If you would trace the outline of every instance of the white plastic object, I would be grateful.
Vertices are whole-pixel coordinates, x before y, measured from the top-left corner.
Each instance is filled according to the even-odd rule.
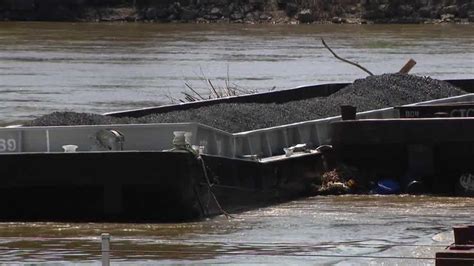
[[[71,153],[76,152],[76,151],[78,147],[77,145],[63,145],[62,147],[65,153]]]
[[[290,147],[291,148],[283,148],[286,157],[290,157],[292,154],[293,156],[294,148]]]
[[[178,146],[184,146],[186,144],[185,133],[187,132],[183,131],[175,131],[173,132],[174,136],[173,141],[172,140],[173,145]]]
[[[294,149],[295,150],[303,150],[307,148],[307,144],[305,143],[301,143],[303,144],[299,144],[292,146]]]

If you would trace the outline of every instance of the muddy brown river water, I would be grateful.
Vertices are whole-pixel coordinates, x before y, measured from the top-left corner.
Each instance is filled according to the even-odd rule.
[[[99,113],[161,104],[169,101],[169,97],[179,97],[187,82],[204,94],[208,88],[201,80],[204,75],[222,87],[228,72],[231,82],[248,89],[264,90],[289,88],[306,84],[329,82],[348,82],[366,75],[360,70],[336,60],[320,44],[319,38],[323,37],[339,55],[359,62],[376,73],[395,72],[411,57],[419,62],[412,73],[445,79],[474,78],[474,25],[228,25],[142,24],[18,23],[0,23],[0,125],[16,123],[54,111],[74,110]],[[452,241],[451,225],[473,223],[474,199],[421,196],[342,196],[309,198],[237,214],[231,219],[217,217],[204,221],[180,224],[142,224],[42,223],[0,222],[0,263],[99,264],[100,234],[106,232],[112,235],[112,256],[114,264],[200,263],[319,264],[425,265],[434,263],[434,254]]]
[[[231,83],[252,90],[284,89],[309,84],[328,82],[349,82],[365,76],[364,72],[334,58],[321,44],[320,38],[324,37],[328,43],[339,55],[358,62],[377,74],[398,71],[409,58],[413,58],[419,62],[412,72],[419,75],[427,75],[437,78],[472,78],[474,74],[474,25],[227,25],[147,24],[13,23],[0,23],[0,124],[28,119],[57,110],[71,110],[103,113],[109,111],[150,106],[169,102],[169,97],[182,97],[181,92],[186,90],[185,81],[202,93],[209,93],[208,86],[201,81],[203,77],[211,79],[216,86],[224,86],[228,73]]]
[[[241,213],[229,219],[222,216],[204,221],[179,224],[128,224],[20,223],[0,223],[0,263],[18,262],[29,263],[57,263],[94,264],[100,261],[100,233],[107,232],[112,235],[111,247],[114,264],[197,263],[207,264],[211,263],[322,264],[350,265],[354,264],[391,265],[432,265],[435,252],[442,250],[454,240],[450,229],[453,224],[473,223],[474,199],[419,196],[330,196],[311,198]]]

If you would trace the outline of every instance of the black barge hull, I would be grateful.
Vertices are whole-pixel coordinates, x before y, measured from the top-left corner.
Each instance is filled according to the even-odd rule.
[[[374,177],[398,177],[413,178],[424,183],[424,192],[439,194],[465,196],[474,196],[474,134],[474,118],[464,118],[382,119],[357,120],[336,122],[332,124],[332,143],[337,154],[338,161],[357,167],[362,171]]]
[[[342,122],[333,124],[333,132],[329,133],[330,123],[339,120],[334,117],[271,128],[233,134],[196,124],[116,125],[66,127],[4,128],[0,133],[0,220],[145,221],[186,221],[224,213],[245,210],[311,195],[313,181],[324,170],[321,153],[307,151],[286,157],[282,150],[304,144],[314,151],[317,146],[332,143],[340,161],[372,170],[380,170],[378,174],[411,172],[432,182],[433,191],[451,193],[453,184],[452,178],[439,177],[433,173],[437,171],[444,176],[457,176],[465,171],[474,177],[474,168],[470,168],[474,152],[474,140],[470,136],[472,121],[466,120],[457,126],[455,131],[435,139],[424,138],[436,130],[447,132],[444,128],[455,121],[429,122],[436,127],[429,131],[425,125],[399,130],[409,125],[404,122],[386,122],[364,125],[371,122]],[[348,84],[327,84],[275,92],[119,112],[108,114],[117,117],[125,116],[136,117],[221,103],[246,102],[280,102],[329,95]],[[179,132],[192,132],[193,139],[188,144],[205,148],[200,158],[190,151],[170,152],[172,134]],[[359,119],[398,117],[398,110],[387,108],[358,114]],[[108,141],[120,140],[120,135],[125,138],[121,151],[98,150],[97,141],[108,135]],[[467,91],[474,91],[473,80],[449,81]],[[79,147],[78,153],[62,152],[62,146],[72,144]],[[437,168],[432,166],[447,158],[453,162]],[[460,131],[467,139],[449,139]],[[410,138],[394,141],[395,137],[406,136],[413,133]],[[384,123],[391,124],[387,131]]]
[[[180,220],[200,217],[193,185],[196,178],[192,173],[201,173],[194,168],[198,167],[193,156],[187,153],[155,152],[98,152],[93,153],[9,154],[0,154],[1,175],[3,180],[0,184],[1,220],[53,220],[139,220],[143,219],[158,220]]]
[[[194,154],[186,152],[144,152],[116,152],[4,154],[0,155],[0,174],[3,180],[0,184],[0,219],[5,221],[22,220],[97,221],[157,221],[164,222],[192,220],[220,214],[224,211],[235,212],[297,198],[307,194],[319,159],[319,154],[313,154],[270,163],[226,158],[215,156],[203,156],[207,177],[204,175],[203,164]]]

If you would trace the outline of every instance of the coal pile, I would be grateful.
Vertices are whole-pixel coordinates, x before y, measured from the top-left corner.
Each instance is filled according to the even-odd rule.
[[[319,97],[278,104],[244,103],[226,103],[202,107],[190,110],[176,111],[160,114],[154,114],[138,118],[114,118],[95,114],[75,113],[68,112],[64,113],[56,112],[31,121],[26,126],[88,125],[103,124],[153,123],[197,122],[230,132],[239,132],[269,127],[339,115],[341,105],[351,105],[356,106],[358,111],[364,111],[454,96],[465,94],[465,92],[453,86],[446,82],[424,77],[400,74],[384,74],[360,79],[328,97]]]

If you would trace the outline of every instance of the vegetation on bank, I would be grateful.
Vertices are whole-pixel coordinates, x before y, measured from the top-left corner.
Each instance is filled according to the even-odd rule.
[[[0,0],[0,19],[5,20],[100,21],[145,21],[168,22],[196,22],[200,23],[215,22],[256,23],[319,23],[323,22],[340,23],[430,23],[451,22],[466,23],[474,21],[474,2],[467,0],[233,0],[97,0]]]

